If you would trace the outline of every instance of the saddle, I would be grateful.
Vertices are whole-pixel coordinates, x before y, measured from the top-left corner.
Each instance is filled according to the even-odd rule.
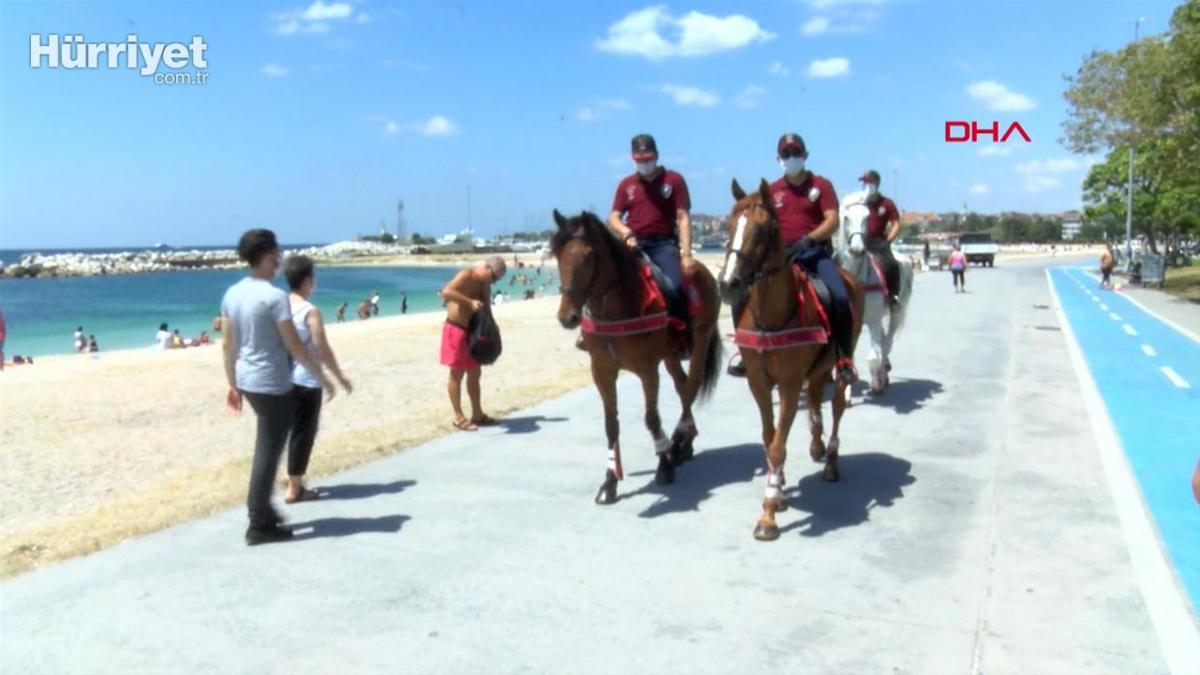
[[[831,293],[825,283],[819,278],[815,276],[809,276],[803,266],[799,264],[793,264],[792,268],[797,284],[798,290],[797,294],[798,316],[803,316],[803,312],[806,305],[811,299],[816,301],[816,307],[827,335],[831,332],[830,316],[833,310]]]

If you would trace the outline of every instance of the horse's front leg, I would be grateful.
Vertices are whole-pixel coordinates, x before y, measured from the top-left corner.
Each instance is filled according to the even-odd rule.
[[[822,475],[823,480],[832,482],[839,480],[839,472],[837,466],[840,442],[839,437],[840,421],[846,408],[844,400],[839,390],[832,399],[833,421],[830,438],[825,455],[825,464]]]
[[[827,375],[817,375],[808,381],[807,389],[808,407],[811,439],[810,444],[810,455],[814,462],[821,462],[825,458],[826,448],[822,439],[823,431],[822,402]]]
[[[642,384],[645,402],[645,424],[653,439],[658,460],[658,464],[655,474],[655,482],[661,485],[666,485],[674,482],[674,465],[671,458],[671,443],[663,431],[658,406],[659,375],[657,362],[650,362],[635,371]]]
[[[871,394],[880,394],[883,389],[883,366],[886,360],[885,342],[887,338],[882,315],[883,311],[882,302],[878,302],[872,297],[866,300],[866,322],[870,335],[872,355],[869,361],[869,367],[871,374]]]
[[[797,377],[795,381],[780,382],[780,410],[778,422],[771,440],[766,449],[767,459],[767,483],[762,506],[763,512],[752,535],[760,541],[773,541],[779,537],[779,530],[774,518],[776,513],[786,510],[787,505],[783,490],[785,486],[784,467],[787,456],[787,442],[799,405],[802,381]]]
[[[618,481],[624,478],[620,452],[616,382],[619,371],[616,366],[603,359],[593,359],[592,368],[593,379],[601,398],[605,417],[605,429],[608,446],[608,464],[604,481],[596,494],[595,503],[602,505],[613,504],[616,500],[616,489]]]
[[[697,389],[693,387],[688,375],[677,358],[669,357],[664,361],[668,372],[672,378],[676,392],[681,403],[681,416],[671,437],[671,447],[670,451],[673,461],[677,465],[692,459],[694,453],[693,440],[698,434],[692,412],[692,407]]]

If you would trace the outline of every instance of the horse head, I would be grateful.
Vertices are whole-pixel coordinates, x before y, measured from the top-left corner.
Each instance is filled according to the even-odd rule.
[[[568,218],[554,210],[553,215],[557,227],[550,243],[551,254],[557,258],[560,282],[560,303],[558,319],[563,328],[572,329],[578,327],[589,304],[601,298],[620,284],[635,278],[630,269],[629,255],[623,250],[623,246],[596,215],[587,211]]]
[[[762,179],[758,191],[747,194],[734,178],[731,185],[732,192],[735,202],[727,223],[728,231],[727,255],[719,277],[719,287],[722,300],[732,305],[744,300],[750,289],[762,275],[764,266],[772,256],[782,256],[782,243],[775,211],[768,183]]]
[[[861,256],[865,249],[865,240],[867,232],[867,223],[871,208],[867,204],[867,191],[859,191],[845,195],[840,206],[840,222],[839,235],[840,241],[852,256]]]

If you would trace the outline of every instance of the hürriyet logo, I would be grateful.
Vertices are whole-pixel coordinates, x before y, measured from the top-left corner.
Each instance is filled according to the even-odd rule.
[[[207,80],[206,41],[200,36],[192,36],[190,43],[175,42],[143,43],[135,33],[128,34],[124,42],[86,42],[82,34],[53,34],[29,34],[30,68],[98,69],[104,67],[110,69],[124,67],[131,70],[137,69],[142,77],[152,77],[156,84],[204,84]],[[191,66],[192,71],[184,71]]]

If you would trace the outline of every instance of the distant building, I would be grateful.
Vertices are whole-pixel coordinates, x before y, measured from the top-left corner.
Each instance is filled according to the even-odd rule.
[[[1064,219],[1062,225],[1062,240],[1074,240],[1081,230],[1082,224],[1078,217],[1072,220],[1065,219],[1066,214],[1064,214]]]

